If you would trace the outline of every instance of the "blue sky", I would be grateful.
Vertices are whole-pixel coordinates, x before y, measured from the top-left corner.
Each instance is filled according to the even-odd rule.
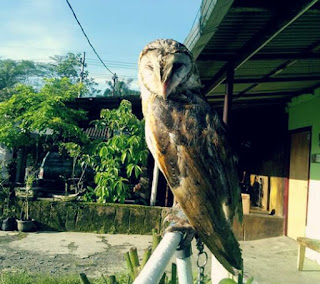
[[[69,0],[80,22],[96,50],[109,68],[121,78],[137,77],[137,62],[140,51],[149,42],[158,38],[172,38],[183,42],[190,30],[201,4],[201,0],[125,0]],[[110,80],[112,75],[101,65],[85,39],[70,10],[65,0],[13,0],[1,2],[0,14],[1,39],[0,46],[0,59],[8,58],[17,60],[24,59],[47,62],[49,57],[57,54],[63,55],[68,52],[79,53],[86,52],[88,71],[99,83],[102,89],[106,80]]]

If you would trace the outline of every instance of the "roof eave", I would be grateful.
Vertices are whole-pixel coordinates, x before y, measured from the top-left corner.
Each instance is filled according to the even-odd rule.
[[[203,0],[201,4],[200,11],[200,16],[196,20],[187,37],[184,42],[186,46],[192,53],[195,60],[198,57],[203,49],[207,44],[217,30],[221,22],[227,13],[234,1],[232,0],[214,0],[216,1],[208,0]]]

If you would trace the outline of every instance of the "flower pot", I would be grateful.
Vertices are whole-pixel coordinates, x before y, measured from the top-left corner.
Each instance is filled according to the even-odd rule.
[[[2,220],[1,229],[4,231],[12,231],[16,229],[15,218],[13,217],[9,217]]]
[[[249,214],[250,212],[250,195],[248,194],[241,193],[243,194],[241,194],[242,198],[243,214]]]
[[[18,231],[23,232],[29,232],[34,230],[34,224],[32,220],[16,220],[17,224],[17,227]]]

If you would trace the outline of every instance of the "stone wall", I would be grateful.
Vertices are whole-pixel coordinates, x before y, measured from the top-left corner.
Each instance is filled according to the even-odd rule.
[[[39,230],[69,231],[82,232],[133,234],[151,234],[152,229],[163,230],[163,220],[171,208],[134,205],[112,204],[82,203],[83,202],[63,202],[41,201],[30,201],[30,217],[36,220]],[[233,230],[237,239],[246,241],[279,236],[283,235],[283,229],[284,219],[280,217],[272,216],[264,214],[252,214],[244,215],[242,225],[236,219],[233,224]],[[21,201],[16,204],[17,208],[16,212],[20,212],[22,203]]]
[[[165,215],[168,210],[167,208],[142,206],[137,205],[107,204],[64,202],[34,201],[30,203],[30,216],[37,221],[39,230],[71,231],[82,232],[111,233],[134,234],[150,234],[153,228],[159,230],[163,221]]]

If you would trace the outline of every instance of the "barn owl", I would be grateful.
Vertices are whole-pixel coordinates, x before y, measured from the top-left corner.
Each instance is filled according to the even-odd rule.
[[[145,129],[147,144],[155,160],[166,179],[175,197],[191,225],[202,240],[223,266],[233,274],[233,268],[242,269],[242,260],[239,245],[231,230],[231,219],[237,214],[242,219],[242,209],[238,178],[235,166],[235,160],[229,146],[226,130],[218,115],[214,112],[201,94],[201,84],[197,70],[191,54],[183,44],[170,39],[162,39],[151,42],[143,49],[139,58],[139,81],[141,93],[143,113],[145,118]]]

